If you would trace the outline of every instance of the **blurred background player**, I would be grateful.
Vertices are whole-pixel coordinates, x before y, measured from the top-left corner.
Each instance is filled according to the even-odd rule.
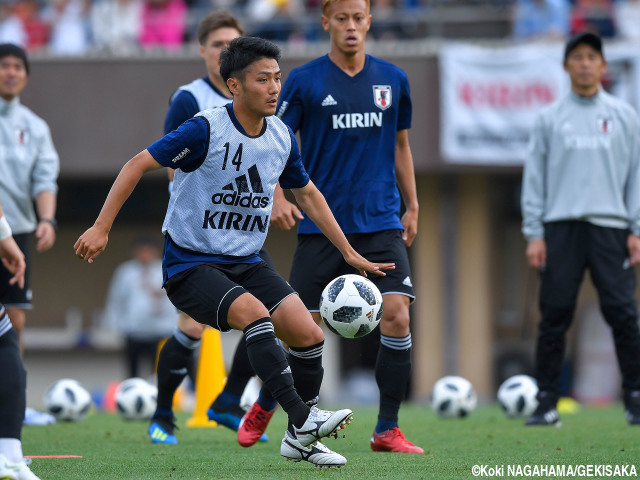
[[[411,343],[409,305],[414,298],[407,250],[417,234],[418,208],[413,162],[408,136],[412,112],[408,79],[402,69],[365,53],[365,38],[371,23],[369,0],[323,0],[322,5],[322,23],[324,30],[330,33],[331,45],[329,54],[292,70],[282,90],[278,115],[295,132],[300,132],[304,164],[312,180],[324,194],[341,227],[357,250],[378,261],[395,262],[396,268],[385,276],[372,278],[384,296],[384,312],[380,326],[381,338],[375,368],[376,381],[380,390],[379,417],[369,445],[375,451],[423,453],[423,449],[409,442],[398,427],[398,414],[401,402],[405,399],[411,375]],[[281,189],[275,198],[272,221],[281,228],[290,229],[299,218],[298,241],[289,281],[319,324],[318,305],[322,290],[333,278],[353,271],[338,252],[323,237],[315,224],[284,198]],[[242,429],[254,427],[253,439],[264,429],[272,413],[259,400],[247,414],[238,435],[250,435]],[[400,193],[407,209],[400,219]],[[255,411],[261,416],[255,421],[248,417]]]
[[[32,308],[32,298],[30,286],[31,254],[29,250],[29,235],[35,231],[37,252],[48,251],[55,243],[57,225],[55,219],[59,158],[52,141],[48,124],[20,102],[19,96],[26,86],[29,73],[29,63],[23,48],[10,44],[0,44],[0,129],[3,133],[0,147],[0,201],[4,207],[6,218],[14,234],[14,239],[24,253],[27,266],[24,289],[8,284],[7,279],[13,275],[4,268],[0,267],[0,301],[4,304],[12,324],[17,333],[21,352],[22,348],[21,334],[26,322],[26,310]],[[25,425],[54,423],[55,419],[51,415],[28,408],[25,412]]]
[[[522,187],[522,231],[528,241],[526,255],[530,266],[540,271],[539,305],[541,313],[535,359],[535,376],[538,382],[538,406],[526,425],[561,425],[556,407],[559,396],[561,371],[565,350],[565,334],[572,322],[578,292],[584,273],[588,267],[599,297],[601,311],[612,332],[622,379],[627,421],[631,425],[640,425],[640,335],[635,295],[636,281],[633,266],[640,262],[640,126],[637,115],[631,106],[603,91],[601,84],[607,65],[603,55],[601,38],[591,33],[583,33],[570,39],[565,47],[564,67],[571,80],[571,92],[541,112],[535,123],[530,142],[529,155],[525,164]],[[598,185],[598,188],[584,188],[588,185]]]
[[[0,302],[0,365],[2,365],[2,382],[0,382],[0,478],[12,480],[38,480],[37,476],[31,472],[24,459],[21,440],[21,432],[26,402],[26,374],[22,361],[17,332],[12,325],[4,307]],[[24,278],[26,267],[24,254],[11,236],[12,233],[0,203],[0,257],[5,268],[12,275],[7,279],[7,283],[18,288],[24,288]]]
[[[154,374],[159,342],[171,335],[175,326],[176,310],[167,297],[162,287],[162,272],[161,251],[156,241],[148,237],[141,237],[134,240],[132,247],[132,258],[118,266],[112,277],[105,307],[105,318],[108,325],[124,336],[126,342],[125,353],[128,378],[141,376],[141,360],[145,360],[149,367],[147,375]]]
[[[200,54],[205,63],[207,75],[179,88],[172,96],[164,127],[164,134],[169,133],[200,111],[210,108],[219,107],[230,103],[232,98],[227,86],[220,74],[219,60],[221,51],[234,39],[244,34],[244,26],[227,10],[218,10],[210,13],[201,20],[197,32],[197,37],[200,44]],[[175,392],[188,373],[194,371],[194,353],[199,346],[205,326],[190,318],[185,313],[180,313],[177,328],[161,350],[158,366],[158,407],[151,421],[149,432],[150,437],[154,443],[178,443],[174,433],[175,428],[172,405]],[[245,412],[240,406],[240,400],[248,382],[255,374],[246,352],[246,341],[243,336],[238,344],[228,376],[223,390],[207,411],[208,418],[236,431]],[[260,257],[273,267],[270,257],[264,248],[260,252]],[[174,174],[173,169],[168,169],[171,182]],[[267,434],[261,436],[260,440],[267,441]],[[270,400],[273,409],[276,405],[275,400]]]

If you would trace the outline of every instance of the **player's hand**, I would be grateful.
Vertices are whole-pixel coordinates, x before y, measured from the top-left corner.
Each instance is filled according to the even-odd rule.
[[[297,205],[287,200],[280,189],[281,195],[274,194],[274,199],[271,217],[271,222],[278,228],[282,230],[290,230],[296,225],[296,221],[304,218]]]
[[[75,253],[77,257],[90,263],[104,251],[108,242],[108,232],[94,225],[81,235],[74,245]]]
[[[385,276],[386,274],[383,270],[395,269],[395,263],[374,263],[367,260],[356,252],[354,252],[350,257],[345,256],[344,258],[347,263],[355,268],[365,277],[367,277],[367,272],[381,276]]]
[[[407,248],[411,246],[417,234],[418,228],[418,210],[408,210],[402,215],[401,222],[404,228],[404,230],[402,234],[402,238]]]
[[[16,243],[12,236],[0,241],[0,254],[4,267],[13,274],[12,278],[9,280],[9,284],[12,285],[17,284],[20,289],[24,288],[24,277],[26,269],[26,265],[24,255]]]
[[[529,240],[526,250],[526,255],[528,262],[530,266],[539,270],[546,265],[547,255],[546,243],[544,239],[535,239],[530,241]]]
[[[53,225],[46,221],[40,221],[37,226],[35,234],[37,240],[36,247],[37,252],[43,252],[48,250],[52,248],[55,242],[56,237],[56,233]]]
[[[627,247],[629,251],[629,266],[634,266],[640,263],[640,237],[633,234],[629,234],[627,241]]]

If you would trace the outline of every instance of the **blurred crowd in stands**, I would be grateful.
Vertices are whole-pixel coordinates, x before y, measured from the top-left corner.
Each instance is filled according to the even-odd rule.
[[[24,46],[30,53],[41,51],[54,55],[76,56],[96,52],[131,54],[147,50],[175,52],[195,41],[195,30],[200,19],[213,8],[228,8],[245,23],[249,34],[283,42],[312,42],[324,37],[319,21],[321,0],[0,0],[0,42],[9,42]],[[470,26],[479,20],[476,12],[484,12],[483,19],[503,19],[507,28],[496,29],[493,38],[513,38],[519,40],[550,38],[565,38],[570,34],[587,30],[595,32],[606,38],[616,37],[640,40],[640,0],[370,0],[374,20],[370,34],[370,39],[381,40],[413,39],[443,35],[443,29],[428,28],[435,23],[457,22],[459,35],[464,38],[464,21]]]

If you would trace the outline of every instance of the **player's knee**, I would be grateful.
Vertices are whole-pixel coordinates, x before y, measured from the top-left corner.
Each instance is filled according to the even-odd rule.
[[[9,317],[12,325],[15,330],[20,334],[24,328],[26,321],[26,315],[24,309],[8,308],[6,310]]]
[[[292,346],[301,347],[305,347],[318,344],[324,341],[324,334],[322,330],[319,326],[314,323],[310,323],[303,329],[299,330],[296,334],[295,344]]]
[[[382,333],[392,336],[405,336],[409,333],[410,321],[409,309],[400,307],[388,311],[385,304],[385,310],[384,308],[381,329],[385,331]]]
[[[190,337],[196,339],[200,339],[202,335],[205,328],[205,325],[199,323],[190,317],[185,314],[181,314],[178,321],[178,329]]]

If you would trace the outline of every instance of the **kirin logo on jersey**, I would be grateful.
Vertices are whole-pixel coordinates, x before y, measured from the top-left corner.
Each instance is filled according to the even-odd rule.
[[[385,110],[391,106],[392,102],[392,95],[391,86],[387,85],[374,85],[373,90],[374,102],[376,106],[382,110]]]
[[[15,130],[16,139],[20,145],[25,145],[28,143],[29,139],[29,134],[28,130],[18,127]]]
[[[612,121],[611,119],[606,117],[601,116],[597,118],[598,127],[601,132],[605,134],[610,134],[612,131]]]
[[[221,187],[222,192],[215,193],[211,199],[213,204],[256,209],[266,207],[269,203],[270,197],[256,194],[264,193],[262,181],[257,166],[253,165],[249,168],[247,173],[236,177],[234,181]],[[217,211],[205,210],[202,228],[248,231],[256,230],[265,233],[269,222],[269,215],[242,214],[237,212]]]

